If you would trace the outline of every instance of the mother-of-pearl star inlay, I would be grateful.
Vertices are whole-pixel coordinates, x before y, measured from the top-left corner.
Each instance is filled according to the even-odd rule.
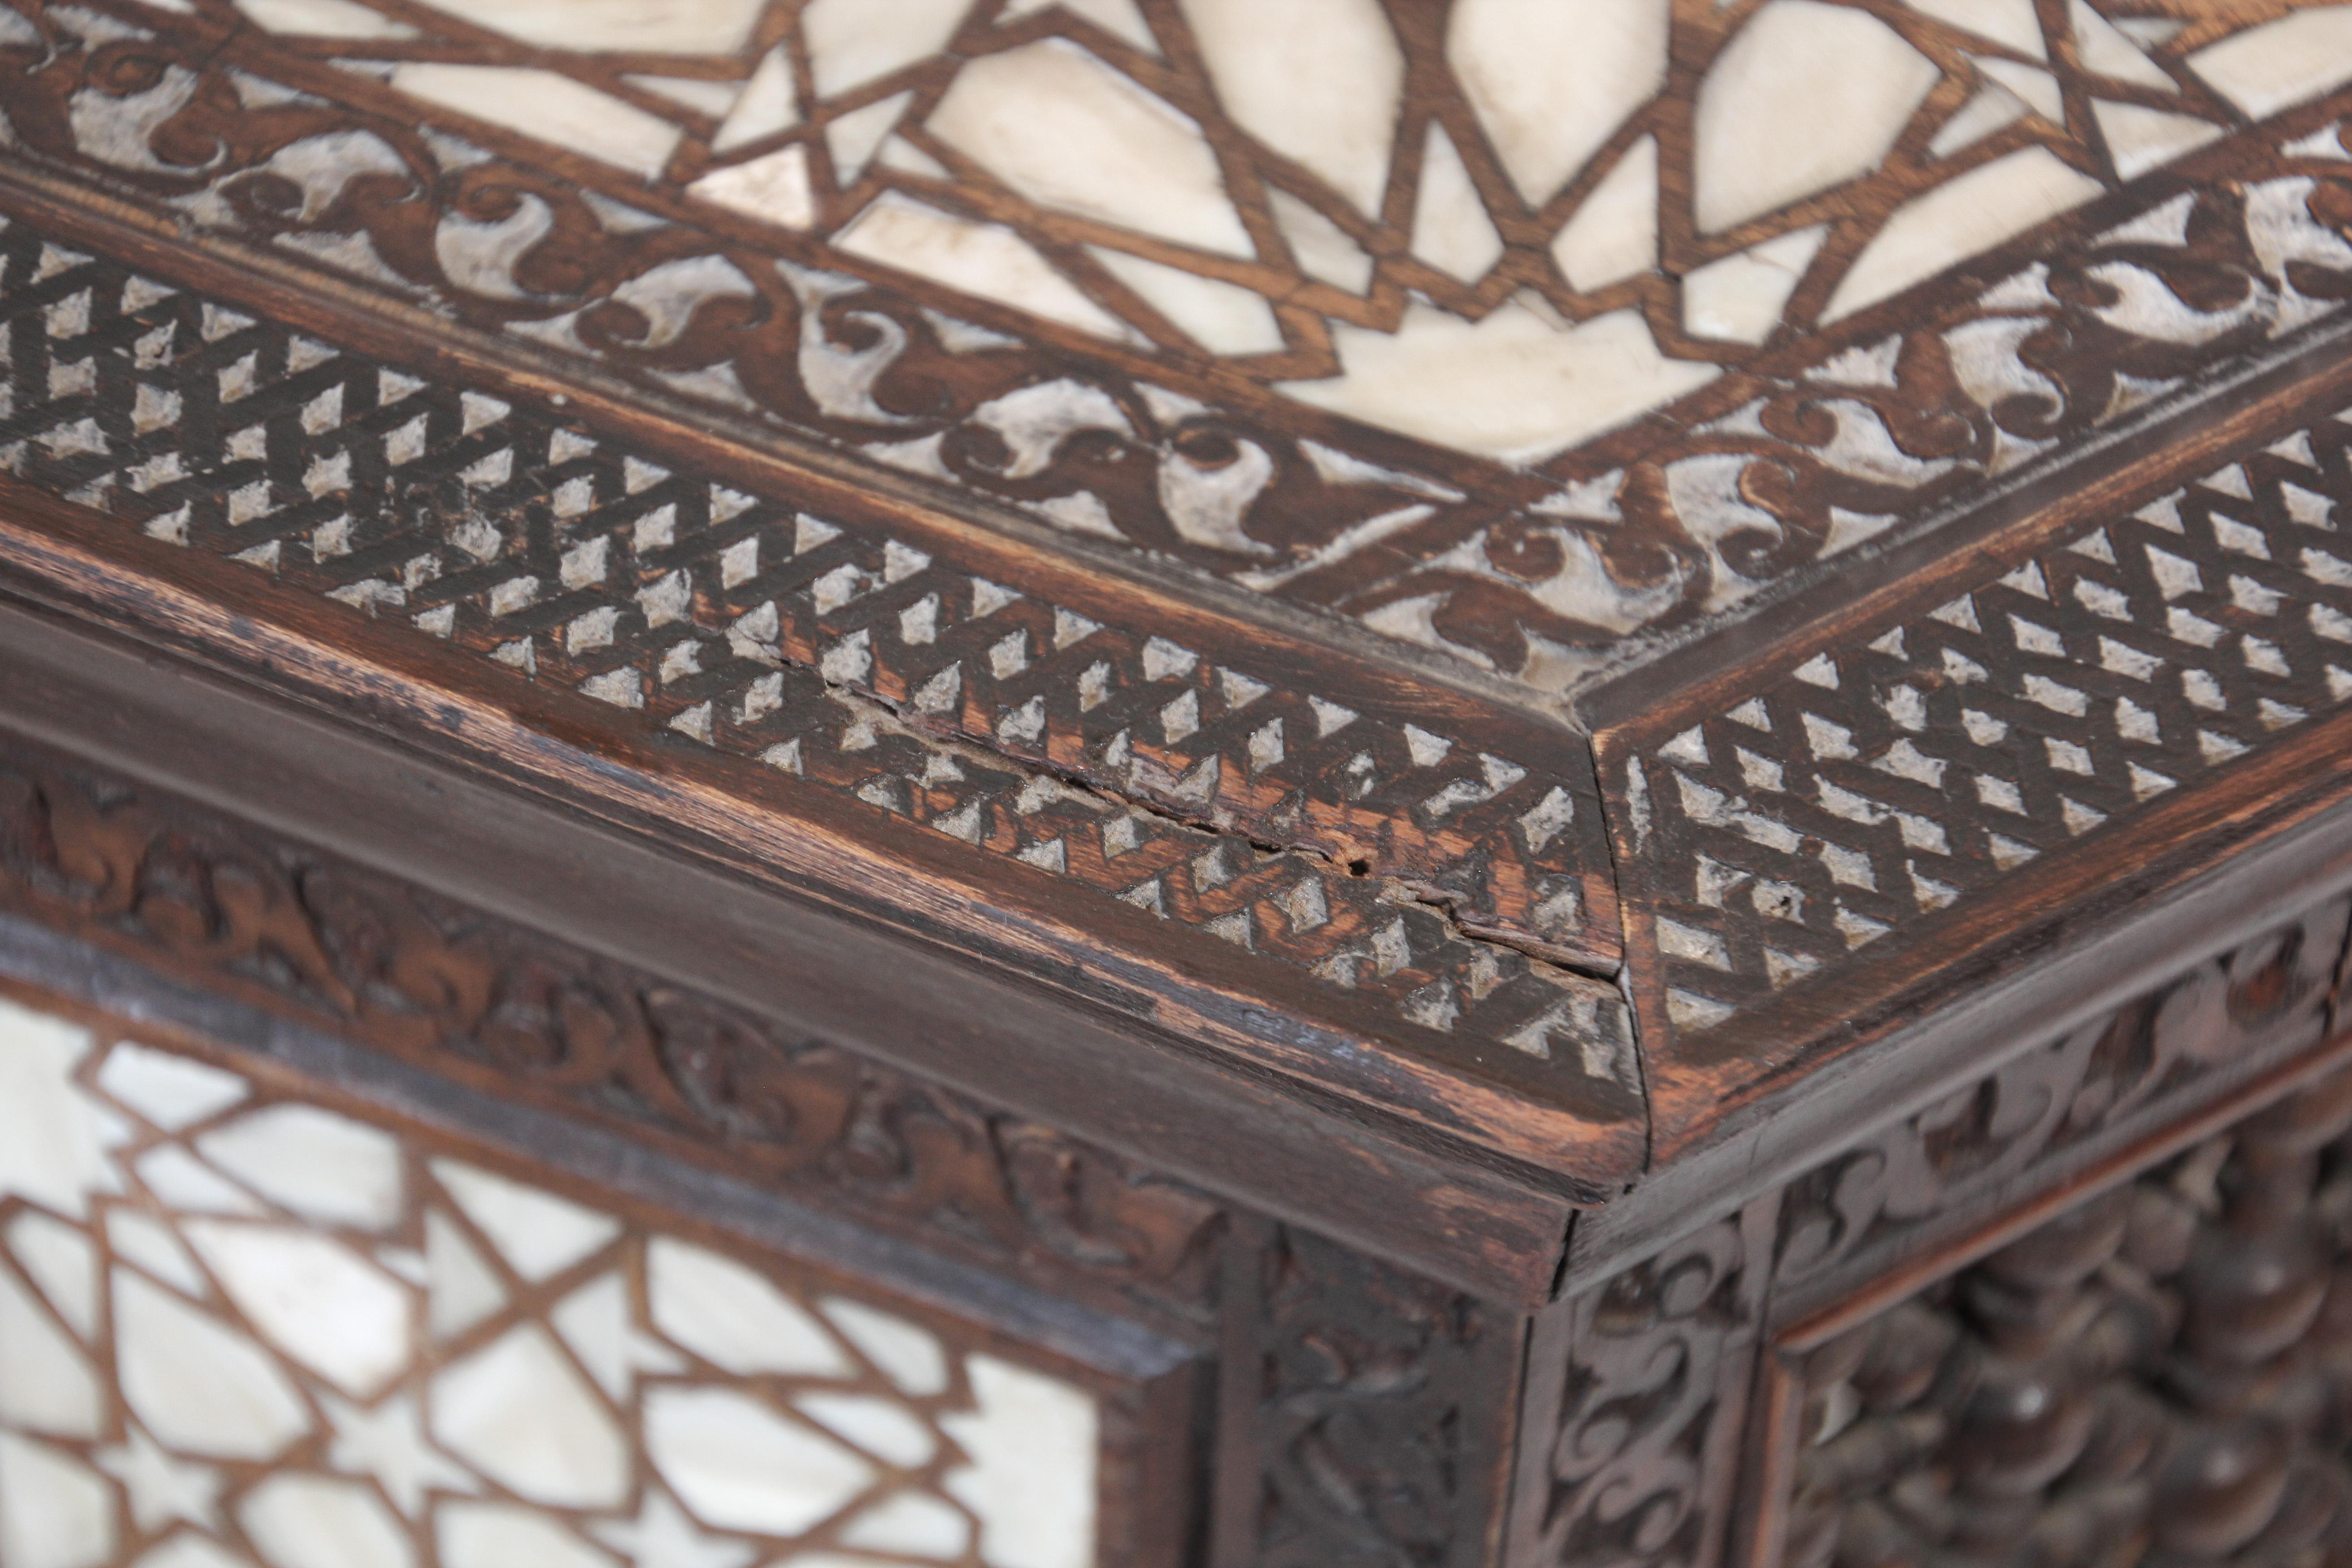
[[[1096,1402],[1070,1383],[986,1352],[964,1353],[900,1312],[818,1289],[700,1240],[669,1235],[353,1114],[286,1095],[224,1068],[0,1001],[0,1563],[11,1568],[822,1568],[982,1563],[988,1568],[1089,1568],[1095,1558]]]

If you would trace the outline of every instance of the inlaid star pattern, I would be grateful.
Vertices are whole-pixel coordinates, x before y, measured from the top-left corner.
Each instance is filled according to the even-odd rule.
[[[632,1521],[605,1522],[593,1527],[596,1537],[638,1568],[744,1568],[759,1552],[750,1542],[704,1533],[667,1492],[657,1487],[649,1487],[636,1517]]]
[[[625,1205],[489,1165],[488,1152],[259,1086],[241,1074],[0,1000],[0,1170],[33,1184],[0,1208],[0,1526],[32,1517],[48,1535],[0,1534],[5,1568],[85,1568],[135,1560],[152,1568],[513,1568],[517,1563],[610,1561],[584,1544],[593,1538],[637,1568],[751,1568],[839,1538],[909,1563],[968,1563],[955,1471],[925,1482],[885,1467],[960,1447],[1010,1471],[1040,1470],[964,1506],[989,1528],[1057,1541],[1054,1561],[1084,1562],[1093,1552],[1096,1418],[1093,1396],[1034,1373],[1012,1411],[994,1383],[1002,1365],[877,1304],[843,1300],[843,1281],[628,1218]],[[850,1423],[871,1459],[783,1412],[798,1403]],[[946,1367],[969,1368],[970,1392],[943,1399]]]
[[[408,1394],[394,1394],[373,1410],[362,1409],[331,1394],[321,1394],[320,1403],[336,1434],[329,1451],[329,1461],[338,1471],[373,1478],[402,1513],[413,1518],[421,1512],[430,1490],[472,1494],[480,1489],[469,1472],[429,1445],[425,1436],[419,1411]]]
[[[159,1447],[143,1428],[134,1423],[129,1425],[124,1444],[98,1450],[93,1456],[96,1465],[122,1484],[134,1521],[142,1531],[154,1532],[177,1521],[205,1529],[216,1528],[224,1476],[212,1467],[174,1458]]]

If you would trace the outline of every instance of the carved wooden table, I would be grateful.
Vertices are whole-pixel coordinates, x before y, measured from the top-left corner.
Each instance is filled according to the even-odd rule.
[[[5,0],[0,58],[0,1568],[1725,1568],[2352,1563],[2352,1037],[2340,1012],[2352,899],[2352,7],[2295,0]]]

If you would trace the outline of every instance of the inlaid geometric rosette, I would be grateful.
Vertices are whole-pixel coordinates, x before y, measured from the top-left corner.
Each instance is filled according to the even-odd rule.
[[[1097,1405],[1081,1387],[831,1284],[516,1177],[471,1151],[290,1095],[209,1062],[0,1002],[0,1560],[12,1568],[1086,1568],[1095,1560]]]
[[[2250,130],[2352,78],[2352,26],[2342,7],[2265,0],[2218,9],[2180,0],[1765,0],[1684,12],[1661,0],[1464,0],[1447,8],[1300,0],[1275,26],[1237,0],[723,0],[643,14],[626,5],[432,6],[411,0],[108,0],[54,9],[28,1],[0,16],[0,54],[27,74],[5,112],[28,156],[455,319],[1016,509],[1085,544],[1168,559],[1551,692],[1576,682],[1612,643],[1737,603],[1764,583],[1861,543],[2034,448],[2113,416],[2107,397],[2020,420],[1994,345],[1950,361],[1918,301],[1994,250],[2086,230],[2105,198],[2159,185],[2188,159],[2341,165],[2326,125],[2262,148]],[[2127,360],[2138,401],[2309,316],[2209,321],[2211,302],[2348,260],[2310,217],[2276,222],[2235,246],[2240,282],[2150,272],[2068,293],[2068,352]],[[1887,395],[1816,396],[1804,377],[1851,351],[1881,354]],[[1920,352],[1897,357],[1878,336],[1916,325]]]

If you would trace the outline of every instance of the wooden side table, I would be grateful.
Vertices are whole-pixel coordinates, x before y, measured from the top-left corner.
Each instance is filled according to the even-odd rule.
[[[0,48],[0,1568],[1780,1568],[2352,1560],[2352,1046],[2343,1005],[2352,868],[2352,7],[2274,0],[716,0],[645,7],[588,0],[5,0]]]

